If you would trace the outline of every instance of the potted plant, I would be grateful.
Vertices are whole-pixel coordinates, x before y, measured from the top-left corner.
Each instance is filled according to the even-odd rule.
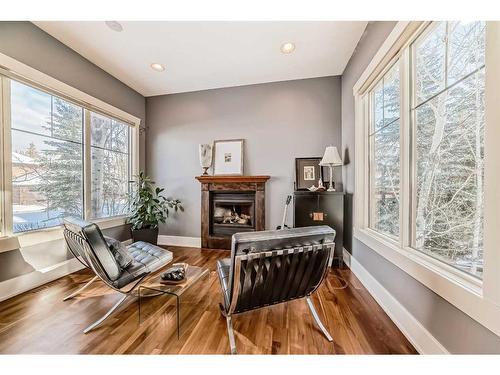
[[[179,200],[175,199],[167,199],[162,194],[164,188],[155,187],[155,182],[153,181],[141,171],[137,177],[136,186],[135,190],[129,196],[129,204],[131,216],[128,218],[127,222],[133,225],[131,229],[133,241],[142,241],[151,243],[156,245],[158,241],[159,223],[165,223],[171,209],[178,211],[184,210]]]

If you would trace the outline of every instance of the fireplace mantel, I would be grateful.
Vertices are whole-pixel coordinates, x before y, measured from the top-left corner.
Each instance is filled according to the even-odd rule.
[[[265,185],[270,176],[253,176],[227,175],[215,176],[206,175],[195,177],[201,183],[201,240],[203,248],[230,249],[231,245],[231,232],[235,233],[239,231],[260,231],[265,229]],[[247,200],[247,202],[252,208],[251,220],[252,224],[251,227],[221,224],[216,220],[221,216],[214,216],[215,207],[219,210],[218,204],[231,206],[231,200],[238,201],[240,196]],[[225,196],[229,200],[225,205]],[[234,212],[238,211],[238,208],[233,208]],[[220,229],[221,225],[225,228]],[[237,220],[240,217],[236,215]]]
[[[196,179],[202,183],[265,183],[271,176],[260,175],[262,176],[252,176],[230,175],[221,175],[217,176],[208,175],[196,176]]]

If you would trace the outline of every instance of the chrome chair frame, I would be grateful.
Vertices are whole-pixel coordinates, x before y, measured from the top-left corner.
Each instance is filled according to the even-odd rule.
[[[109,317],[128,297],[133,295],[140,282],[150,273],[147,272],[134,282],[132,286],[127,290],[116,288],[108,278],[105,271],[89,245],[88,240],[83,236],[65,228],[64,231],[64,236],[69,247],[73,254],[74,254],[72,247],[79,248],[82,250],[83,265],[88,264],[89,268],[97,275],[88,283],[84,287],[79,289],[74,295],[81,291],[97,278],[104,282],[106,285],[115,291],[123,295],[102,317],[84,329],[83,333],[88,333],[97,327]]]
[[[74,248],[67,243],[68,245],[67,247],[75,258],[87,269],[91,269],[91,267],[87,262],[85,259],[84,255],[79,253],[78,249],[78,245]],[[99,276],[95,276],[91,279],[84,285],[75,291],[63,298],[63,302],[73,298],[81,293],[86,289],[95,281],[99,279]]]
[[[317,285],[302,298],[305,298],[310,311],[318,327],[330,343],[334,340],[322,322],[311,300],[311,296],[323,282],[333,261],[335,245],[333,241],[328,243],[316,244],[308,246],[301,246],[293,248],[264,251],[260,252],[245,254],[239,254],[235,256],[234,269],[234,282],[231,295],[231,303],[227,312],[222,303],[218,305],[222,314],[226,319],[228,336],[231,352],[231,354],[237,354],[232,318],[233,315],[239,313],[236,308],[239,301],[241,284],[240,280],[242,268],[242,262],[262,258],[302,253],[310,251],[328,251],[327,260],[323,266],[322,275]],[[292,298],[282,302],[286,302],[298,298]],[[221,291],[224,296],[224,292],[221,285]],[[262,306],[256,309],[264,308],[268,306]],[[272,304],[283,303],[279,301]]]

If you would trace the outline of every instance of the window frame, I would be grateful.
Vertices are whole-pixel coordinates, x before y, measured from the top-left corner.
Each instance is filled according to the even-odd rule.
[[[442,21],[438,22],[430,22],[426,28],[413,39],[409,47],[409,74],[411,78],[409,82],[409,88],[410,108],[409,106],[411,128],[410,135],[411,140],[409,152],[410,154],[410,169],[411,197],[411,210],[410,208],[411,219],[409,223],[411,231],[408,247],[433,259],[439,263],[446,263],[445,260],[441,261],[436,257],[432,257],[416,247],[417,233],[416,235],[417,221],[416,213],[417,211],[417,200],[416,196],[417,167],[416,158],[417,152],[416,148],[417,130],[417,121],[416,119],[417,109],[423,106],[427,103],[437,98],[441,95],[452,90],[455,87],[483,69],[486,71],[485,65],[478,67],[464,75],[463,77],[449,85],[448,78],[449,45],[446,43],[444,73],[444,87],[434,94],[419,103],[415,94],[416,72],[415,57],[416,41],[421,38],[424,38],[432,32],[438,27],[440,22],[448,22],[445,29],[447,35],[450,21]],[[481,278],[452,267],[450,271],[456,270],[457,276],[472,276],[471,282],[475,285],[482,288],[482,283]]]
[[[5,185],[5,178],[4,167],[3,163],[0,163],[0,238],[4,237],[6,230],[5,213],[4,209],[5,205],[6,192]],[[4,91],[3,89],[4,83],[3,79],[0,76],[0,154],[3,160],[4,150],[4,139],[3,124],[5,120],[5,116],[4,115],[5,111],[3,103]]]
[[[83,178],[84,174],[84,151],[85,147],[83,135],[84,129],[84,123],[87,109],[80,104],[70,100],[65,99],[60,96],[25,82],[18,79],[13,79],[7,76],[2,75],[0,71],[0,78],[5,86],[7,91],[3,98],[3,106],[9,109],[9,114],[12,114],[12,92],[10,91],[12,87],[12,82],[16,82],[31,89],[39,91],[51,96],[51,116],[53,117],[54,113],[52,110],[55,98],[76,106],[81,110],[82,117],[81,126],[82,135],[79,141],[61,138],[46,134],[39,133],[36,131],[12,127],[12,117],[6,118],[5,125],[9,134],[4,138],[12,151],[13,145],[12,139],[16,136],[12,134],[20,133],[29,134],[35,137],[40,137],[44,139],[56,140],[62,142],[68,143],[70,142],[75,143],[81,146],[82,154],[81,162],[82,180],[80,187],[82,209],[83,211],[85,203],[84,198],[85,182]],[[14,222],[13,224],[14,209],[13,202],[9,200],[5,214],[8,218],[6,232],[10,236],[15,236],[42,230],[49,230],[60,225],[54,225],[46,227],[28,230],[14,232]],[[12,153],[5,154],[5,160],[10,162],[7,169],[10,171],[9,191],[14,195],[14,180],[12,174]]]
[[[399,224],[399,232],[398,236],[393,236],[388,233],[384,233],[373,228],[373,224],[374,216],[373,212],[372,191],[374,185],[374,177],[371,172],[375,170],[374,164],[375,136],[376,132],[374,128],[375,121],[374,117],[375,99],[375,89],[381,84],[382,90],[384,96],[384,80],[387,74],[397,65],[399,65],[400,90],[401,92],[401,81],[402,75],[401,70],[400,57],[397,56],[391,60],[366,92],[367,97],[368,115],[367,133],[368,139],[368,184],[368,208],[367,227],[378,235],[387,240],[394,243],[399,243],[401,236],[401,229],[403,224],[401,215],[402,213],[402,204],[400,201],[398,218]],[[394,122],[399,121],[400,139],[400,166],[399,170],[400,186],[400,200],[401,198],[401,174],[402,170],[401,159],[401,136],[402,134],[401,127],[402,104],[400,95],[399,112],[399,117],[388,124],[384,124],[380,130],[385,127],[393,124]],[[381,110],[385,113],[385,107]]]
[[[10,80],[12,79],[65,100],[82,107],[84,112],[83,137],[83,143],[84,214],[87,218],[86,206],[90,198],[90,115],[91,111],[113,118],[130,126],[129,137],[129,175],[136,175],[139,170],[139,135],[140,119],[126,112],[26,65],[6,55],[0,53],[0,150],[3,160],[0,164],[1,189],[0,198],[0,252],[9,251],[23,246],[27,246],[62,238],[62,225],[18,233],[13,233],[12,212],[12,180],[10,102]],[[125,224],[126,215],[120,215],[93,220],[100,225],[102,229]]]
[[[494,125],[500,121],[500,110],[498,104],[493,103],[500,101],[500,91],[496,82],[500,81],[500,47],[496,46],[500,41],[500,22],[487,22],[486,39],[486,107],[484,177],[484,260],[483,280],[472,276],[411,247],[411,243],[415,229],[412,224],[416,201],[412,196],[415,187],[413,178],[415,170],[413,142],[415,136],[414,117],[415,111],[411,111],[414,99],[411,89],[414,77],[411,67],[411,44],[421,35],[432,29],[432,22],[398,22],[353,88],[355,100],[355,168],[354,237],[477,321],[500,337],[500,252],[495,251],[500,238],[498,233],[500,205],[500,152],[495,140],[500,138],[500,127]],[[367,94],[397,58],[400,64],[400,122],[400,146],[401,150],[400,163],[400,185],[401,197],[400,216],[401,230],[399,242],[392,240],[369,227],[369,158],[370,152],[368,140],[370,118]]]
[[[116,118],[98,112],[85,109],[84,124],[84,134],[86,134],[84,148],[85,160],[88,167],[84,166],[84,214],[86,219],[94,222],[119,217],[126,217],[126,215],[115,215],[102,218],[94,217],[92,210],[92,170],[91,157],[93,148],[100,148],[92,144],[91,136],[92,130],[92,113],[105,117],[113,121],[117,120]],[[102,150],[124,154],[126,154],[129,160],[127,168],[128,181],[130,181],[133,176],[138,173],[133,171],[132,163],[133,165],[132,150],[132,137],[133,131],[129,131],[127,141],[127,153],[111,149],[101,148]],[[130,183],[127,187],[130,193]],[[119,121],[126,125],[123,121]],[[88,193],[88,199],[87,196],[87,191]]]

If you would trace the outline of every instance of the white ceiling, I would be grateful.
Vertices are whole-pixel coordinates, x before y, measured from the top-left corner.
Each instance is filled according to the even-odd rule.
[[[145,96],[150,96],[235,86],[342,74],[368,22],[333,21],[329,22],[174,22],[122,21],[123,32],[114,32],[101,21],[53,22],[33,22],[39,27],[118,79]],[[291,54],[282,54],[279,47],[287,41],[295,43],[297,49]],[[149,67],[152,62],[162,63],[166,68],[165,72],[156,72]]]

